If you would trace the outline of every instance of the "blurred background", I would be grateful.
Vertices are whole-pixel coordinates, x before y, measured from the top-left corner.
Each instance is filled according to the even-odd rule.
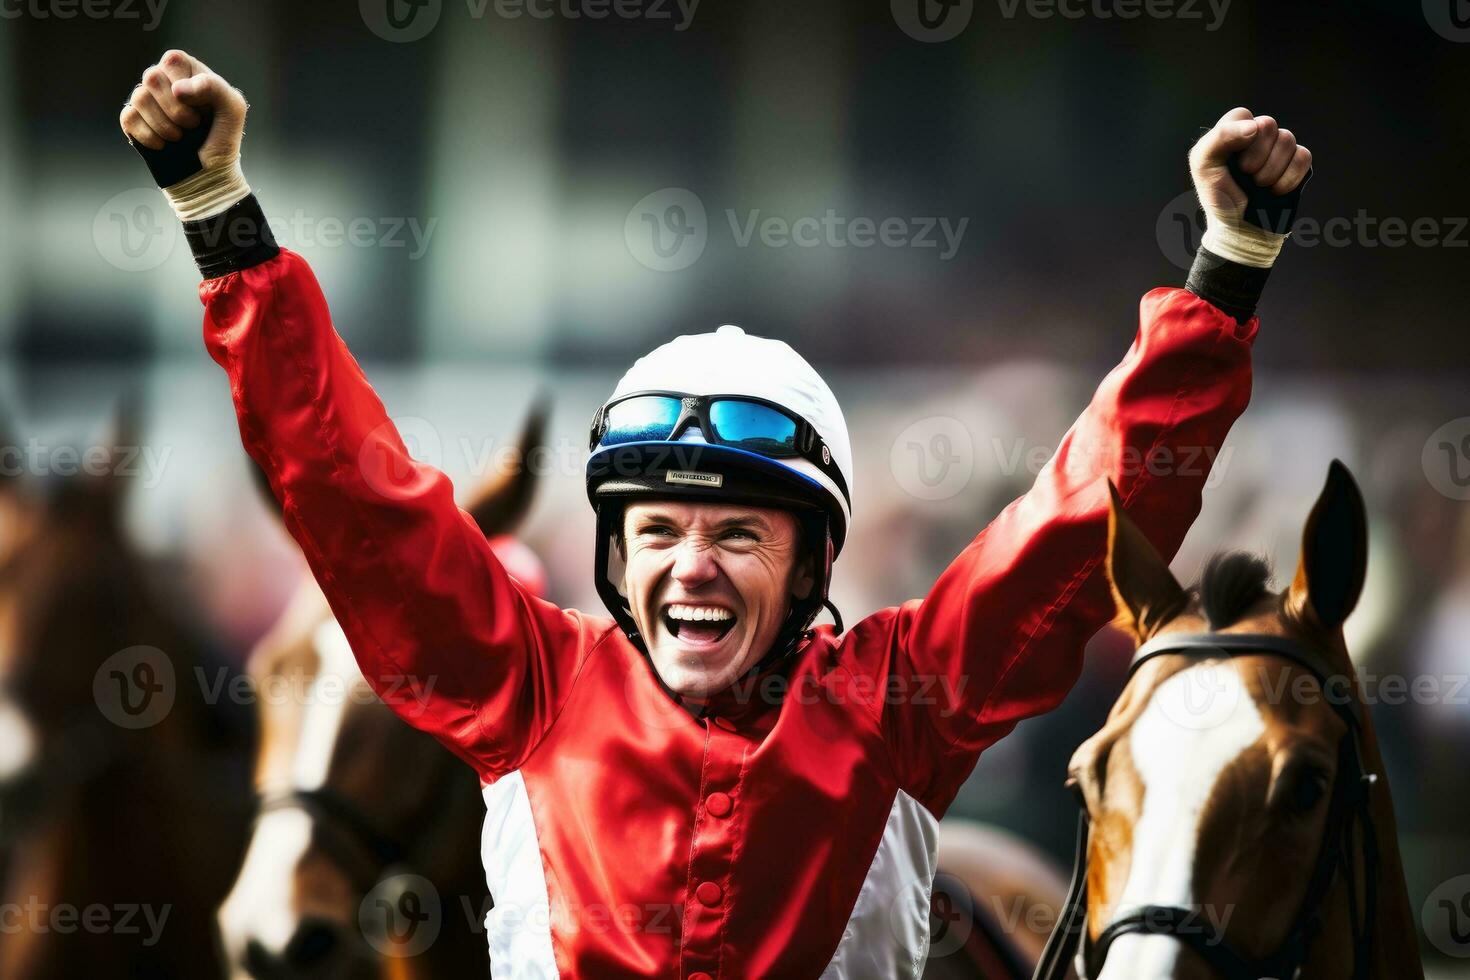
[[[1348,627],[1364,676],[1434,681],[1372,705],[1396,799],[1410,891],[1431,976],[1469,976],[1470,937],[1438,910],[1436,895],[1470,868],[1470,814],[1464,776],[1470,736],[1470,294],[1470,21],[1463,0],[1364,0],[1342,8],[1303,3],[960,2],[922,19],[914,2],[706,0],[612,8],[581,2],[96,0],[0,0],[0,401],[8,497],[50,500],[97,443],[134,447],[113,461],[128,478],[114,505],[138,568],[212,665],[236,672],[299,585],[305,568],[250,480],[223,377],[202,349],[196,271],[172,216],[115,122],[140,72],[170,47],[187,48],[245,92],[251,104],[243,166],[281,241],[309,258],[333,307],[335,321],[420,457],[444,467],[465,497],[498,474],[538,391],[553,404],[536,498],[519,535],[543,559],[553,600],[593,611],[592,520],[580,480],[590,416],[634,357],[674,336],[731,322],[790,342],[827,376],[847,412],[856,452],[855,529],[835,573],[834,596],[847,621],[923,592],[951,557],[1029,482],[1136,331],[1138,298],[1151,287],[1181,285],[1202,226],[1189,191],[1186,152],[1199,131],[1236,104],[1274,115],[1315,152],[1316,177],[1262,302],[1254,401],[1215,463],[1202,513],[1173,566],[1186,582],[1222,546],[1263,552],[1289,581],[1304,519],[1333,457],[1348,463],[1368,499],[1373,542],[1366,598]],[[1057,713],[1024,724],[983,758],[954,813],[1005,827],[1068,862],[1075,809],[1061,782],[1071,750],[1100,724],[1120,685],[1129,645],[1109,630],[1094,639],[1084,679]],[[223,697],[208,721],[216,779],[248,783],[252,711]],[[54,617],[96,617],[57,585]],[[0,541],[24,519],[22,502],[0,507]],[[131,404],[137,425],[118,434],[118,405]],[[106,650],[162,642],[146,631]]]

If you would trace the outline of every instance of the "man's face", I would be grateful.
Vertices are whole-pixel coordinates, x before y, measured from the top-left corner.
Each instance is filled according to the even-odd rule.
[[[800,538],[796,516],[784,510],[757,507],[672,501],[650,501],[631,504],[625,512],[624,533],[627,548],[624,590],[654,665],[664,683],[681,696],[698,699],[720,692],[769,651],[786,616],[793,596],[806,596],[814,585],[810,558],[798,554]]]

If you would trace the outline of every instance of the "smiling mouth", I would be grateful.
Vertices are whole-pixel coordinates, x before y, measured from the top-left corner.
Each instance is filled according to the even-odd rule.
[[[675,603],[664,606],[661,616],[665,627],[674,638],[696,645],[714,645],[723,640],[736,624],[737,618],[732,611],[721,607],[693,606]]]

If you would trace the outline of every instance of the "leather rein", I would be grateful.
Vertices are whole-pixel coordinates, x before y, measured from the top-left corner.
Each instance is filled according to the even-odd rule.
[[[1376,914],[1378,862],[1377,841],[1369,807],[1370,789],[1379,776],[1366,770],[1363,753],[1363,707],[1356,697],[1328,694],[1331,683],[1348,680],[1342,690],[1353,691],[1352,683],[1317,653],[1289,637],[1266,634],[1165,634],[1148,641],[1135,652],[1126,679],[1130,681],[1144,663],[1159,656],[1181,655],[1203,660],[1261,654],[1281,657],[1316,677],[1325,698],[1349,729],[1339,748],[1339,766],[1332,793],[1322,847],[1300,910],[1284,941],[1270,954],[1257,958],[1243,954],[1196,909],[1168,906],[1142,906],[1110,922],[1094,942],[1087,932],[1087,868],[1090,824],[1086,804],[1080,808],[1073,875],[1066,900],[1032,980],[1066,980],[1069,965],[1075,965],[1078,980],[1097,980],[1113,942],[1128,934],[1163,935],[1188,946],[1226,980],[1297,980],[1322,923],[1323,905],[1335,877],[1341,872],[1348,888],[1350,921],[1354,943],[1353,980],[1365,980],[1371,961],[1371,932]],[[1364,889],[1360,908],[1353,862],[1357,824],[1363,828]]]

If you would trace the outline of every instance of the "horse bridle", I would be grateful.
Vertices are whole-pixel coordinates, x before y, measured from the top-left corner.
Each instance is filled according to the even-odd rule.
[[[1348,888],[1350,921],[1354,943],[1354,980],[1366,979],[1371,957],[1371,935],[1377,903],[1377,843],[1369,805],[1370,788],[1379,778],[1364,767],[1362,705],[1356,696],[1334,697],[1328,690],[1334,681],[1347,682],[1344,691],[1352,691],[1352,682],[1318,653],[1291,638],[1267,634],[1198,633],[1159,635],[1135,652],[1126,679],[1131,680],[1145,662],[1163,655],[1181,655],[1205,660],[1267,653],[1298,665],[1316,678],[1325,699],[1349,729],[1339,748],[1339,766],[1332,793],[1321,850],[1297,917],[1282,943],[1271,953],[1259,959],[1242,954],[1196,910],[1166,906],[1143,906],[1110,922],[1093,942],[1086,929],[1089,816],[1085,802],[1080,809],[1072,880],[1062,912],[1034,973],[1033,980],[1063,980],[1074,953],[1078,980],[1097,980],[1113,942],[1125,934],[1165,935],[1189,947],[1227,980],[1298,980],[1312,942],[1322,927],[1323,904],[1336,875],[1341,871]],[[1357,887],[1353,865],[1355,828],[1360,821],[1363,827],[1364,888],[1360,933]]]
[[[267,813],[287,809],[296,809],[305,813],[315,827],[323,831],[322,846],[339,867],[351,874],[354,867],[368,871],[361,857],[368,855],[377,860],[381,867],[392,867],[404,861],[408,850],[405,844],[397,838],[379,829],[373,820],[360,806],[334,790],[324,787],[315,789],[293,789],[260,796],[257,806],[257,821]],[[357,848],[356,861],[343,844],[349,841]],[[372,869],[366,877],[376,881],[377,871]]]

